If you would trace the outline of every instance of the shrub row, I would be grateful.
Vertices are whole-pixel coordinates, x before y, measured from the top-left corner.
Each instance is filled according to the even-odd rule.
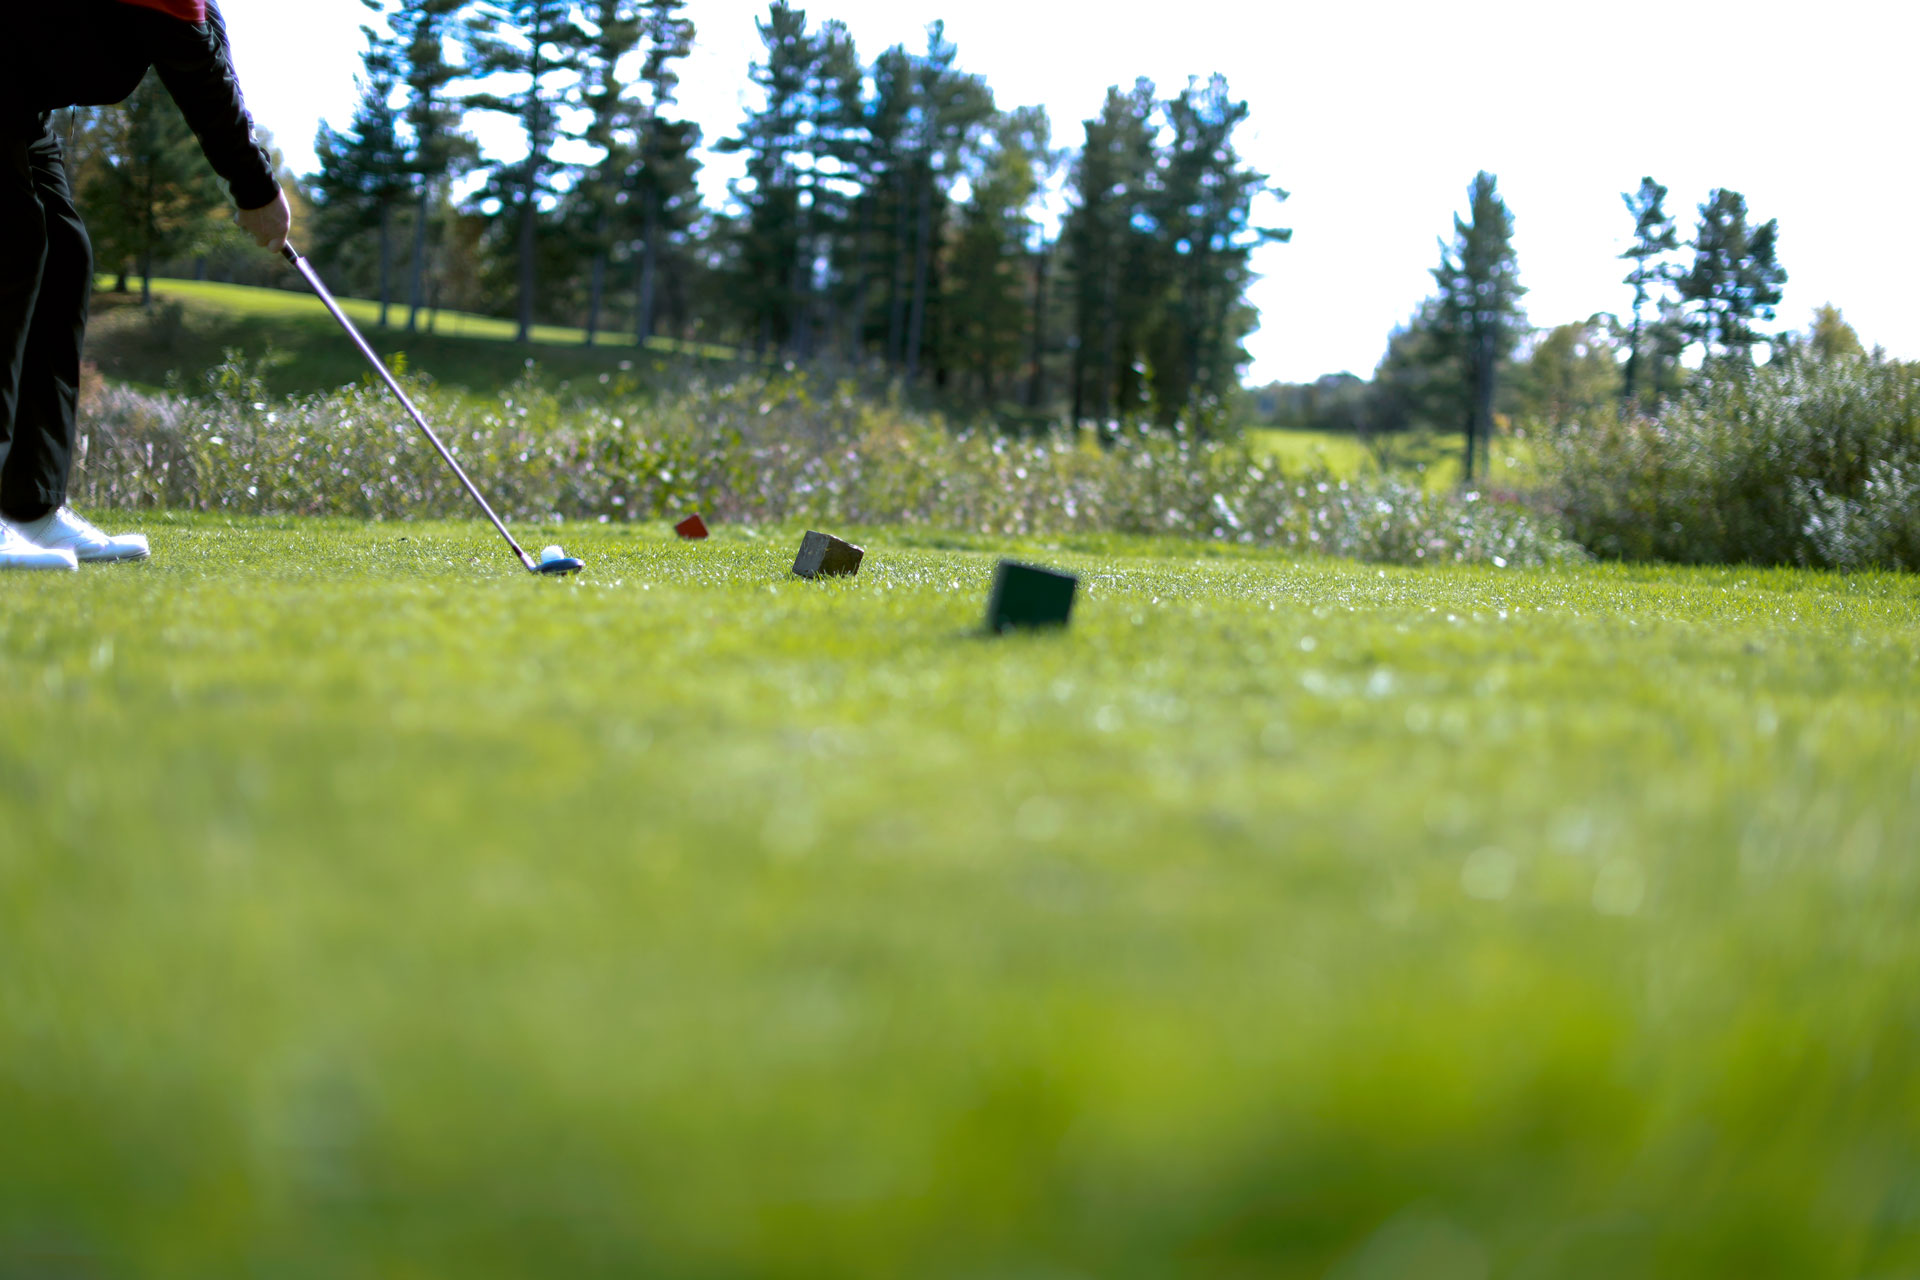
[[[1547,438],[1547,493],[1572,537],[1601,557],[1692,563],[1759,563],[1834,568],[1920,568],[1920,367],[1879,358],[1816,358],[1804,353],[1755,369],[1723,364],[1701,371],[1684,397],[1652,418],[1603,413]]]
[[[922,525],[1014,535],[1092,531],[1173,534],[1408,564],[1443,562],[1540,563],[1580,554],[1533,512],[1469,494],[1433,495],[1392,478],[1348,483],[1321,471],[1286,475],[1239,444],[1135,431],[1104,442],[1071,434],[1013,437],[991,429],[967,429],[838,387],[784,377],[694,382],[652,400],[633,395],[572,398],[524,382],[490,403],[444,394],[417,380],[410,389],[497,510],[513,518],[652,519],[698,510],[723,521]],[[465,516],[471,507],[451,474],[377,385],[270,402],[242,369],[228,367],[209,397],[154,396],[108,385],[90,395],[76,499],[92,506],[324,514],[379,519]]]

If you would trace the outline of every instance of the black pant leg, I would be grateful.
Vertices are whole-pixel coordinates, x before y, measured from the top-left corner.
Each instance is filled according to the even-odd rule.
[[[93,258],[87,230],[74,204],[58,136],[50,128],[27,148],[34,193],[42,212],[45,248],[41,280],[25,344],[12,449],[0,474],[0,509],[16,517],[33,518],[65,503],[77,436],[77,409],[81,360],[92,284]]]
[[[13,120],[0,120],[0,510],[12,492],[13,458],[18,451],[18,422],[31,328],[41,287],[47,251],[45,217],[35,186],[32,138]],[[27,455],[30,468],[33,449],[29,445]]]

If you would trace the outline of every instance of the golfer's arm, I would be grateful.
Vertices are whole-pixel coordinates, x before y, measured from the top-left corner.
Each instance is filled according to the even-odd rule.
[[[242,209],[257,209],[276,202],[280,194],[270,157],[253,137],[252,123],[233,68],[224,22],[216,4],[208,3],[208,23],[200,27],[160,18],[153,60],[154,68],[195,134],[212,168],[228,185],[236,205]]]

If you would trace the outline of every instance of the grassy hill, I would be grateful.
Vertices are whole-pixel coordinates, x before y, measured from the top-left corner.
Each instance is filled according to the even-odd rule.
[[[310,293],[162,278],[155,281],[155,306],[143,311],[136,296],[100,289],[95,292],[87,355],[107,377],[153,389],[200,390],[207,374],[234,351],[250,362],[264,362],[266,388],[275,395],[330,390],[367,376],[366,364]],[[437,312],[430,332],[404,333],[405,307],[392,308],[393,328],[379,329],[377,302],[344,298],[339,301],[377,351],[444,385],[488,397],[528,373],[529,361],[541,383],[587,386],[622,378],[643,380],[652,361],[694,359],[731,361],[733,348],[656,338],[640,349],[627,334],[602,335],[593,348],[583,346],[583,330],[535,325],[532,344],[516,345],[512,321],[458,312]],[[1338,477],[1353,477],[1381,468],[1422,475],[1427,488],[1438,491],[1459,482],[1461,439],[1457,434],[1396,437],[1379,456],[1351,435],[1262,429],[1251,432],[1254,449],[1297,467],[1323,467]],[[1503,436],[1494,442],[1492,485],[1509,488],[1522,477],[1529,455],[1523,443]]]
[[[309,293],[195,281],[156,279],[154,307],[143,311],[136,295],[96,288],[87,357],[108,377],[152,388],[172,386],[197,391],[206,373],[234,350],[250,361],[267,360],[267,389],[277,394],[329,390],[367,375],[366,364],[316,298]],[[344,298],[338,301],[382,356],[401,355],[407,368],[428,373],[443,384],[489,395],[522,376],[531,360],[545,382],[590,382],[616,376],[650,360],[679,357],[732,359],[731,348],[687,345],[661,338],[639,349],[630,334],[602,335],[594,348],[583,347],[583,330],[536,325],[530,345],[517,345],[511,321],[457,312],[437,312],[430,332],[408,334],[398,327],[378,329],[378,303]],[[404,324],[406,308],[394,307],[389,318]]]

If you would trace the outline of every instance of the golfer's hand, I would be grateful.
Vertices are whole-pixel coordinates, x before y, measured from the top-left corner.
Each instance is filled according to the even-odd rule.
[[[277,194],[274,202],[256,209],[237,211],[236,223],[263,248],[277,252],[285,245],[291,226],[291,210],[285,194]]]

